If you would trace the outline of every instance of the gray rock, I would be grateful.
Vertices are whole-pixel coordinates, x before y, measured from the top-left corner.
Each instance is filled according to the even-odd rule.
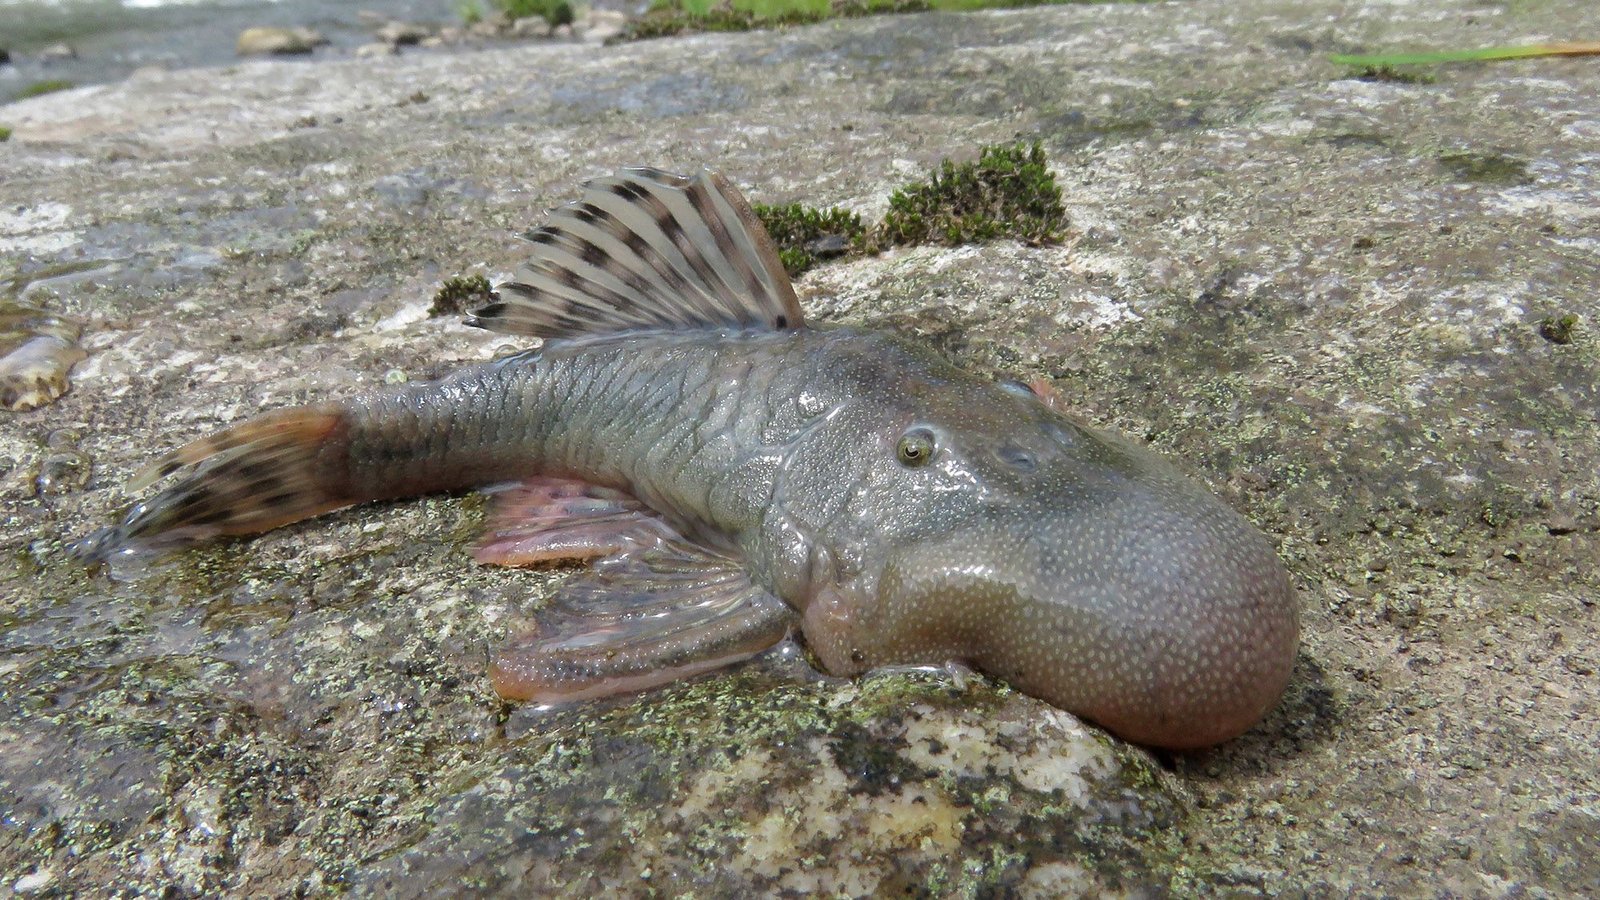
[[[620,34],[626,23],[626,15],[613,10],[591,9],[585,12],[573,26],[574,33],[584,41],[591,43],[602,43]]]
[[[65,42],[58,42],[46,46],[37,51],[36,58],[41,62],[47,65],[53,63],[77,58],[78,54],[76,49],[72,45]]]
[[[327,39],[313,29],[300,27],[292,28],[269,26],[257,26],[246,29],[240,33],[236,43],[236,53],[241,56],[262,55],[295,55],[312,53],[316,47],[328,43]]]
[[[357,58],[371,58],[393,56],[398,53],[397,44],[379,41],[358,46],[353,52]]]
[[[502,11],[497,10],[487,14],[481,19],[467,26],[466,35],[470,37],[491,38],[502,36],[510,32],[514,25],[514,20],[508,15]]]
[[[388,22],[377,30],[376,35],[378,41],[394,45],[414,45],[421,42],[433,34],[432,30],[422,25],[402,22]]]
[[[1592,105],[1600,72],[1581,60],[1542,59],[1431,70],[1432,80],[1363,80],[1324,59],[1331,50],[1491,46],[1507,37],[1600,33],[1593,4],[1513,4],[1488,15],[1473,0],[1203,0],[862,19],[767,33],[709,35],[616,47],[547,44],[384,61],[252,62],[209,73],[173,72],[6,105],[0,119],[16,130],[0,159],[0,284],[24,285],[62,266],[101,274],[55,282],[39,302],[86,325],[72,392],[0,427],[0,793],[10,818],[0,837],[0,884],[20,892],[429,895],[570,885],[573,893],[741,895],[789,890],[976,895],[1081,892],[1571,896],[1600,893],[1600,717],[1594,708],[1600,585],[1600,280]],[[484,658],[565,573],[482,570],[468,560],[482,500],[452,496],[366,507],[105,578],[61,558],[58,547],[128,503],[117,487],[157,452],[257,410],[361,391],[396,373],[415,380],[506,351],[514,342],[426,315],[440,281],[465,272],[508,273],[526,251],[517,237],[588,177],[640,162],[682,170],[713,163],[760,202],[844,205],[876,219],[893,190],[939,162],[1023,133],[1050,150],[1073,222],[1066,246],[920,248],[812,269],[800,286],[817,319],[908,327],[971,365],[1052,380],[1085,418],[1140,438],[1200,475],[1278,540],[1305,602],[1305,648],[1285,703],[1252,733],[1210,753],[1158,761],[986,680],[891,672],[853,683],[804,680],[784,657],[629,700],[538,715],[499,704],[483,679]],[[32,481],[64,425],[92,464],[86,488],[38,494]]]

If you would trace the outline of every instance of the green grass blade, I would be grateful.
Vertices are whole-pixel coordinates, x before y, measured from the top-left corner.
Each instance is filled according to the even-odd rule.
[[[1458,62],[1486,61],[1551,56],[1600,55],[1600,42],[1574,42],[1568,43],[1415,53],[1400,53],[1369,55],[1330,55],[1330,61],[1336,64],[1360,67],[1375,67],[1405,65],[1431,65]]]

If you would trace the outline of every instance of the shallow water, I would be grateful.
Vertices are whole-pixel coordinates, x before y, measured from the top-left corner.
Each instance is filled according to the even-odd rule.
[[[301,59],[310,61],[348,56],[355,47],[374,41],[370,17],[428,23],[457,24],[465,0],[364,0],[360,4],[329,0],[73,0],[0,0],[0,48],[9,53],[10,63],[0,65],[0,103],[13,101],[29,86],[45,80],[62,80],[81,85],[115,81],[144,66],[175,68],[229,65],[237,60],[234,48],[239,32],[251,26],[303,26],[317,29],[332,43]],[[68,59],[52,56],[43,51],[64,42],[77,53]]]

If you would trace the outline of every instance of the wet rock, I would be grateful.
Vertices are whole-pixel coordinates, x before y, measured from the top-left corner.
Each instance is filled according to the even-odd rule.
[[[240,33],[236,43],[236,53],[241,56],[260,55],[295,55],[312,53],[316,47],[328,43],[326,38],[313,29],[301,27],[292,28],[269,26],[257,26],[246,29]]]
[[[622,33],[627,21],[626,15],[618,11],[596,9],[590,8],[573,27],[574,33],[584,41],[591,43],[603,43]]]
[[[43,892],[54,880],[54,874],[52,870],[46,868],[31,872],[20,877],[12,884],[12,889],[17,893],[23,895],[29,895]]]
[[[539,17],[525,17],[514,21],[509,32],[510,36],[519,38],[551,37],[555,31],[555,26]]]
[[[478,21],[470,24],[465,30],[468,37],[492,38],[502,36],[510,31],[514,24],[514,20],[502,11],[496,11],[486,15]]]
[[[40,497],[49,497],[71,493],[83,489],[90,479],[92,463],[89,456],[78,448],[79,434],[71,429],[54,429],[46,436],[45,443],[48,452],[40,462],[34,478],[35,494]]]
[[[354,51],[354,55],[359,58],[376,58],[396,55],[398,52],[396,44],[381,42],[376,42],[359,46]]]
[[[1085,728],[1069,715],[984,688],[925,690],[897,677],[881,677],[827,692],[750,673],[667,693],[656,711],[605,714],[602,725],[585,725],[583,712],[539,716],[496,765],[441,802],[416,840],[402,851],[362,866],[352,875],[358,894],[420,896],[468,882],[496,895],[519,895],[555,882],[582,894],[692,893],[710,896],[881,896],[887,894],[1001,895],[1031,888],[1056,896],[1151,889],[1171,857],[1170,830],[1180,805],[1154,761]],[[986,852],[998,840],[1026,845],[1029,851],[998,860]],[[764,702],[754,706],[733,698],[757,685]]]
[[[1150,895],[1593,895],[1600,733],[1592,686],[1600,665],[1600,383],[1593,162],[1600,69],[1562,59],[1440,69],[1433,83],[1349,80],[1324,60],[1324,49],[1494,45],[1508,34],[1600,33],[1596,4],[1503,4],[1495,16],[1464,16],[1456,0],[1238,0],[1232,3],[1067,5],[970,15],[917,15],[604,47],[551,42],[386,60],[382,79],[350,59],[162,74],[5,110],[17,136],[0,155],[0,293],[62,314],[92,324],[70,394],[0,427],[0,892],[39,884],[44,895],[318,896],[335,892],[440,896],[556,875],[592,894],[731,896],[823,888],[940,895],[1143,893]],[[920,247],[815,266],[799,287],[815,321],[905,326],[972,366],[1053,383],[1081,416],[1144,441],[1209,483],[1277,540],[1303,598],[1305,646],[1284,703],[1247,736],[1202,755],[1150,758],[991,683],[898,674],[809,682],[769,661],[651,694],[539,714],[502,705],[486,687],[485,659],[566,572],[486,570],[469,561],[484,503],[472,495],[373,504],[268,534],[112,568],[122,582],[65,561],[60,547],[138,502],[118,487],[157,454],[258,411],[339,397],[527,348],[428,311],[443,278],[468,271],[503,280],[528,252],[518,237],[587,178],[630,164],[719,168],[760,203],[843,206],[878,221],[896,188],[1020,133],[1044,141],[1072,224],[1063,246]],[[95,467],[83,489],[36,496],[45,430],[70,423]]]
[[[77,51],[72,45],[65,42],[58,42],[46,46],[37,51],[36,58],[41,62],[47,65],[52,63],[75,59],[78,55]]]
[[[381,27],[376,34],[378,41],[397,46],[415,45],[432,35],[433,31],[425,26],[410,23],[398,22],[389,22]]]

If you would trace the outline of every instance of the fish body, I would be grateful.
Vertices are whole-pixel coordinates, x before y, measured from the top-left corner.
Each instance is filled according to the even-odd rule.
[[[490,673],[499,692],[513,699],[552,701],[641,689],[748,657],[798,630],[828,672],[850,676],[879,665],[964,662],[1137,742],[1174,747],[1207,746],[1247,730],[1275,703],[1287,680],[1298,641],[1297,613],[1287,575],[1261,533],[1150,451],[1076,423],[1033,389],[968,372],[912,340],[885,332],[807,325],[769,242],[738,193],[712,174],[688,180],[652,170],[634,170],[597,185],[535,236],[538,253],[473,324],[545,338],[543,346],[431,382],[265,415],[173,452],[154,468],[178,482],[79,546],[85,557],[257,531],[365,500],[505,483],[475,556],[483,563],[518,565],[554,559],[590,559],[591,571],[565,584],[533,633],[511,641]]]

